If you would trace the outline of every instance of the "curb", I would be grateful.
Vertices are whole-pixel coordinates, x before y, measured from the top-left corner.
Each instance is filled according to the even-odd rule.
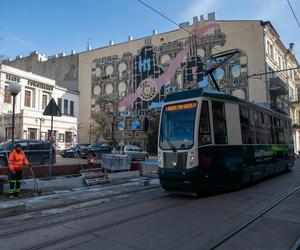
[[[19,203],[21,204],[9,204],[0,206],[0,215],[1,217],[6,215],[15,213],[22,212],[26,211],[26,207],[24,203]]]
[[[143,186],[134,190],[128,190],[123,192],[119,192],[102,196],[96,197],[90,197],[86,199],[76,200],[64,200],[60,203],[59,204],[47,205],[41,203],[39,207],[35,208],[27,208],[25,203],[13,204],[9,204],[0,206],[0,218],[2,218],[6,216],[9,216],[16,215],[24,213],[40,211],[55,208],[61,208],[61,207],[73,205],[87,202],[92,201],[104,199],[122,195],[127,194],[131,194],[144,191],[159,188],[161,187],[156,185],[151,186],[146,182]]]

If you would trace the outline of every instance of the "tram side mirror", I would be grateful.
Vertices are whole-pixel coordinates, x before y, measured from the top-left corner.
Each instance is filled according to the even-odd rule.
[[[143,131],[146,132],[148,131],[149,127],[149,121],[147,117],[145,117],[143,123]]]

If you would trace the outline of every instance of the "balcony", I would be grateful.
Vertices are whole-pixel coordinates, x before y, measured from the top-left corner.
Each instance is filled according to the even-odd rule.
[[[275,77],[270,78],[270,93],[273,95],[278,96],[283,95],[287,95],[288,93],[288,88],[286,84],[280,77],[277,76]]]
[[[288,111],[282,107],[279,107],[279,106],[275,104],[271,104],[270,107],[271,109],[282,114],[287,115],[288,115]]]

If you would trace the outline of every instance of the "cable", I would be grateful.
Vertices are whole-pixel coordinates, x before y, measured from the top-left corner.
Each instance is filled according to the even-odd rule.
[[[300,24],[298,19],[295,13],[293,8],[290,3],[289,0],[287,0],[289,6],[291,10],[298,25],[298,26],[300,30]]]
[[[192,35],[194,35],[193,33],[184,27],[181,26],[173,20],[167,16],[155,9],[146,3],[141,0],[135,0],[139,2],[148,8],[160,15],[166,19],[180,28],[184,29],[186,31]]]
[[[300,66],[292,68],[290,68],[282,70],[279,70],[267,72],[252,74],[247,76],[248,78],[250,77],[259,76],[263,75],[276,73],[286,71],[297,69],[300,69]]]

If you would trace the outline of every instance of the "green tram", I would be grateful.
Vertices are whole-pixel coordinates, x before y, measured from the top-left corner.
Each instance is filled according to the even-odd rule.
[[[184,191],[201,193],[206,192],[214,192],[238,188],[243,184],[251,182],[273,174],[285,171],[294,166],[294,154],[291,121],[289,117],[264,107],[212,89],[202,88],[194,90],[188,90],[172,94],[166,97],[162,110],[160,120],[158,151],[159,179],[162,187],[167,190],[174,191]]]

